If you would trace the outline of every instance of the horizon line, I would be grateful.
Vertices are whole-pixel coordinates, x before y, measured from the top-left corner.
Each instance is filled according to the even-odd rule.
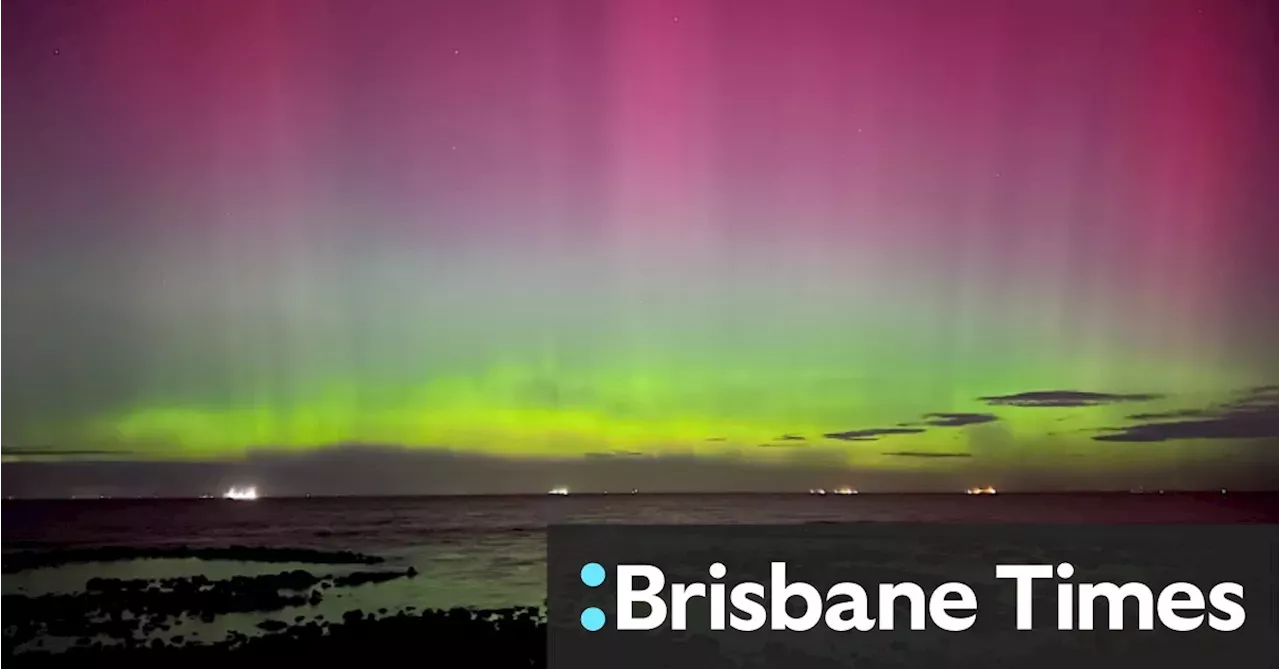
[[[1151,490],[1090,489],[1058,490],[1028,490],[1000,491],[994,494],[973,494],[964,490],[946,491],[860,491],[852,493],[793,491],[692,491],[612,492],[596,491],[565,494],[542,492],[484,493],[397,493],[381,494],[345,493],[260,495],[255,500],[234,500],[225,498],[222,494],[205,493],[196,495],[107,495],[37,496],[5,495],[3,502],[35,501],[123,501],[168,500],[214,501],[242,503],[267,500],[390,499],[532,497],[562,498],[567,497],[703,496],[794,496],[817,497],[904,496],[935,496],[996,497],[1006,495],[1030,496],[1037,495],[1133,495],[1145,496],[1198,495],[1280,494],[1280,489],[1178,489],[1166,488]]]

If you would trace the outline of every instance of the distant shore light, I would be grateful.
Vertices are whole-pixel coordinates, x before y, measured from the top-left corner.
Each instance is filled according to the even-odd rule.
[[[256,487],[251,486],[243,488],[232,487],[222,496],[226,499],[240,501],[250,501],[258,499],[258,495]]]

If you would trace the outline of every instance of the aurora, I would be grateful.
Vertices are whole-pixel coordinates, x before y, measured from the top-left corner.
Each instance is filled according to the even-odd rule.
[[[1035,468],[1073,472],[1202,469],[1209,488],[1276,467],[1276,79],[1270,67],[1276,9],[1263,3],[921,2],[909,13],[895,2],[618,0],[605,3],[460,1],[307,4],[222,1],[97,6],[54,1],[6,3],[3,17],[26,26],[4,44],[6,233],[4,456],[5,462],[238,462],[264,451],[291,455],[381,445],[519,461],[675,457],[775,466],[818,457],[829,470],[859,472]]]

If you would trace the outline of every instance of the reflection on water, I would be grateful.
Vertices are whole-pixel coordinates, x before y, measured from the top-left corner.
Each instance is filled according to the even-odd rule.
[[[366,566],[157,559],[70,565],[8,573],[0,585],[7,596],[82,592],[89,578],[154,579],[202,575],[213,580],[305,570],[317,575],[340,574],[359,569],[418,570],[418,577],[323,591],[323,601],[267,613],[234,613],[207,619],[187,617],[155,633],[170,638],[180,635],[192,640],[219,640],[231,629],[250,633],[262,620],[338,619],[350,609],[372,612],[464,606],[482,608],[543,604],[545,597],[545,529],[549,524],[592,522],[655,524],[781,524],[827,522],[1276,522],[1275,495],[989,495],[863,495],[841,496],[790,495],[716,496],[539,496],[535,497],[257,500],[250,502],[215,500],[165,501],[4,502],[5,550],[116,545],[273,546],[355,551],[383,556],[385,564]]]

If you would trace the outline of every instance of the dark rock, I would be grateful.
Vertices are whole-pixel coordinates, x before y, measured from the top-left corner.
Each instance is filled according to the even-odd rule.
[[[288,623],[278,620],[272,619],[268,619],[258,623],[257,627],[268,632],[275,632],[283,630],[289,627]]]

